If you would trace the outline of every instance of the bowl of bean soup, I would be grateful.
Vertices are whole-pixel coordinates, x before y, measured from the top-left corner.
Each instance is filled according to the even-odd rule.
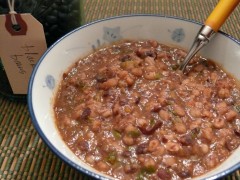
[[[56,41],[44,54],[34,68],[29,84],[28,95],[28,105],[33,124],[42,139],[55,154],[68,164],[83,173],[97,179],[130,179],[134,180],[159,179],[215,179],[223,177],[240,168],[240,70],[240,42],[232,37],[222,32],[218,32],[211,42],[198,53],[190,62],[185,73],[178,69],[202,24],[177,17],[169,17],[158,15],[126,15],[96,21],[77,28]]]

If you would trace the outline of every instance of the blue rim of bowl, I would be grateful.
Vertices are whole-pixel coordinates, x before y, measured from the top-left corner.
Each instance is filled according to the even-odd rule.
[[[65,35],[59,39],[52,45],[50,46],[42,56],[34,68],[29,81],[28,92],[27,103],[28,101],[28,106],[32,122],[34,127],[42,139],[47,145],[54,154],[55,154],[62,160],[69,165],[77,170],[90,176],[94,178],[100,179],[103,180],[108,180],[108,178],[106,178],[96,173],[90,171],[85,168],[80,166],[73,162],[65,156],[58,150],[55,148],[45,135],[41,129],[38,123],[36,116],[35,116],[33,107],[32,102],[32,88],[35,76],[36,73],[38,68],[46,55],[47,55],[49,51],[61,41],[73,33],[89,26],[105,21],[116,19],[131,17],[144,16],[153,17],[157,17],[175,19],[199,25],[202,25],[202,23],[196,21],[183,18],[174,16],[170,16],[150,14],[130,14],[126,15],[114,16],[112,17],[106,18],[94,21],[79,27],[73,30]],[[207,178],[209,180],[220,178],[226,176],[231,173],[239,169],[240,167],[240,162],[239,162],[225,171],[212,176]],[[219,33],[230,39],[239,45],[240,45],[240,41],[239,41],[231,36],[221,31],[217,32]]]

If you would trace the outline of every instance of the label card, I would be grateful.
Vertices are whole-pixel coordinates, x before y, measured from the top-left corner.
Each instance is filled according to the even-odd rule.
[[[11,14],[5,15],[0,15],[0,57],[5,70],[13,92],[15,94],[27,94],[28,84],[30,76],[32,72],[34,66],[46,50],[47,48],[46,41],[42,24],[38,21],[30,14],[14,14],[18,25],[12,25]]]

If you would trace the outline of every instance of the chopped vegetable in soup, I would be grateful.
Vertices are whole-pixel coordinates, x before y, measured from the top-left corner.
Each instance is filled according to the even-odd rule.
[[[236,81],[213,62],[197,56],[191,62],[191,69],[186,75],[177,69],[187,53],[178,48],[166,46],[155,41],[148,41],[124,41],[99,50],[76,62],[63,76],[55,101],[54,108],[57,126],[63,139],[72,151],[81,159],[96,169],[118,179],[134,179],[138,180],[151,179],[189,179],[203,174],[213,169],[226,159],[240,144],[240,91]]]

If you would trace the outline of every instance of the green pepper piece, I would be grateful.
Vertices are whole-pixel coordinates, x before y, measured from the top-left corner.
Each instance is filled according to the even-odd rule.
[[[147,167],[143,167],[137,175],[136,180],[142,180],[146,179],[147,175],[149,174],[153,174],[156,170],[157,169],[153,166],[149,166]]]
[[[240,104],[236,105],[234,106],[236,107],[234,107],[237,112],[240,113]]]
[[[113,165],[114,164],[117,162],[117,154],[114,150],[113,152],[110,152],[106,158],[106,161],[111,164]]]
[[[137,175],[136,178],[136,180],[144,180],[146,176],[146,174],[140,171]]]
[[[158,80],[162,78],[162,75],[159,71],[157,74],[156,72],[155,79]]]
[[[136,131],[132,131],[128,132],[128,136],[129,135],[134,138],[136,138],[140,136],[140,133],[137,129]]]
[[[155,123],[155,119],[153,118],[151,119],[150,120],[150,126],[153,126]]]
[[[116,139],[120,139],[121,137],[121,133],[115,130],[113,130],[112,133],[115,138]]]
[[[178,69],[179,67],[179,65],[177,64],[175,64],[171,66],[172,70],[174,70],[174,71]]]
[[[157,169],[153,166],[147,166],[149,167],[145,167],[141,170],[144,172],[148,174],[151,174],[155,172],[156,170]]]

